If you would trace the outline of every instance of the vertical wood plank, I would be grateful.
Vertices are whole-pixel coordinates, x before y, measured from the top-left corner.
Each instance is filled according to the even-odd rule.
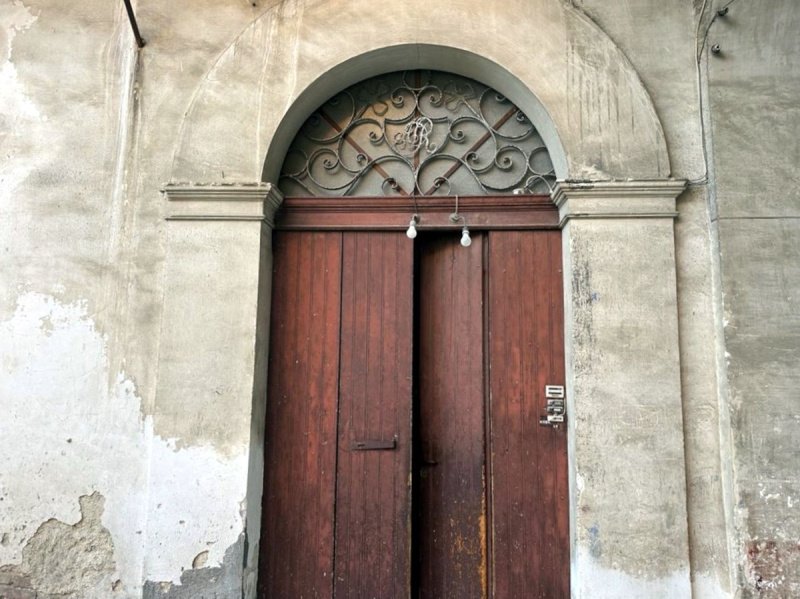
[[[331,598],[333,586],[333,536],[336,453],[336,427],[339,361],[339,333],[341,282],[341,233],[276,233],[275,239],[265,452],[265,469],[258,597],[262,599],[281,597]]]
[[[473,234],[473,244],[468,248],[461,247],[456,236],[449,235],[424,241],[420,252],[419,351],[419,433],[420,438],[418,512],[419,599],[476,599],[486,596],[486,542],[484,456],[483,261],[483,235]]]
[[[490,438],[494,592],[496,599],[523,598],[567,599],[569,595],[569,563],[566,426],[554,428],[540,426],[538,422],[545,412],[544,385],[549,384],[564,385],[563,340],[563,313],[560,244],[560,233],[556,231],[529,232],[493,231],[489,239],[490,398],[491,430]]]
[[[343,242],[343,255],[338,473],[336,507],[335,594],[336,599],[403,598],[410,594],[411,434],[413,300],[413,244],[400,232],[345,232]],[[396,450],[354,451],[351,446],[358,440],[389,440],[397,438]]]

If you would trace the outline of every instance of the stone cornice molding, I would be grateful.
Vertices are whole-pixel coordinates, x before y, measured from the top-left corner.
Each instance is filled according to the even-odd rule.
[[[162,190],[168,202],[168,213],[165,219],[175,221],[264,221],[269,227],[274,227],[274,215],[283,200],[283,195],[274,184],[266,183],[254,183],[252,184],[167,184]]]
[[[560,224],[562,228],[570,219],[609,219],[676,218],[678,214],[676,208],[676,199],[687,186],[686,180],[661,179],[659,180],[605,181],[592,182],[559,180],[556,184],[552,195],[553,200],[559,211]]]

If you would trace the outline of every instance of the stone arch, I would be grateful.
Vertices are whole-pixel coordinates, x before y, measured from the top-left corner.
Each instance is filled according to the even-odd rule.
[[[312,111],[334,93],[366,77],[404,68],[429,68],[448,71],[481,81],[505,94],[531,117],[550,149],[558,178],[580,180],[651,179],[668,177],[670,168],[664,134],[648,93],[625,56],[597,26],[571,5],[551,0],[487,3],[479,15],[456,2],[429,3],[422,0],[410,0],[392,11],[366,11],[357,3],[286,0],[265,12],[249,26],[224,51],[198,87],[183,122],[175,149],[171,175],[171,182],[244,182],[273,181],[283,154],[300,124]]]
[[[443,46],[417,44],[397,46],[372,50],[366,54],[353,57],[322,75],[304,90],[286,113],[277,128],[267,151],[262,176],[264,182],[277,181],[278,172],[289,145],[308,116],[329,98],[351,85],[363,80],[398,70],[394,65],[401,65],[404,70],[420,68],[442,71],[470,78],[497,90],[508,98],[528,116],[546,144],[558,178],[566,178],[568,174],[566,154],[552,119],[538,97],[527,89],[524,83],[500,66],[483,57],[464,50]]]
[[[513,189],[518,193],[547,194],[555,183],[555,172],[549,147],[525,111],[496,89],[473,79],[437,69],[412,70],[404,69],[367,78],[334,93],[296,128],[295,123],[285,129],[296,131],[287,151],[277,132],[271,148],[278,148],[266,158],[264,180],[276,182],[285,195],[403,195],[407,193],[431,195],[511,194]],[[339,166],[322,168],[333,159]],[[557,137],[550,144],[561,149]],[[279,174],[275,168],[282,160],[283,164]],[[288,116],[282,122],[279,130],[289,121]]]

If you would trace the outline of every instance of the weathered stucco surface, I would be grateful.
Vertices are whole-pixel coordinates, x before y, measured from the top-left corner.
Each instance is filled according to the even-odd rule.
[[[110,374],[104,339],[88,316],[85,302],[66,302],[52,295],[28,293],[20,296],[17,307],[10,319],[0,322],[0,353],[4,369],[0,373],[0,395],[3,399],[4,418],[0,419],[0,431],[5,449],[0,456],[0,520],[5,540],[0,546],[0,564],[13,564],[22,561],[24,549],[40,524],[53,518],[66,522],[75,522],[81,518],[77,498],[97,491],[104,496],[103,524],[111,533],[117,551],[134,559],[118,562],[118,577],[130,583],[139,575],[135,559],[141,559],[141,537],[135,534],[136,525],[141,519],[146,479],[141,457],[145,449],[142,421],[134,384],[123,372]]]
[[[227,178],[239,181],[260,180],[265,155],[280,164],[283,155],[271,156],[270,151],[282,153],[305,117],[319,102],[358,80],[391,70],[401,63],[410,68],[438,68],[473,77],[483,75],[484,81],[506,94],[531,117],[546,140],[550,131],[558,176],[579,178],[654,177],[669,176],[670,170],[662,129],[648,95],[622,53],[582,12],[565,3],[544,0],[489,3],[476,12],[465,0],[431,4],[422,0],[411,0],[397,5],[394,11],[365,11],[362,6],[345,1],[311,2],[287,0],[251,22],[221,55],[192,98],[174,158],[173,180],[205,182]],[[536,57],[519,51],[519,42],[535,33],[532,49]],[[303,108],[303,91],[317,87],[312,103]],[[232,110],[241,111],[236,121],[218,118]],[[278,166],[267,163],[264,171],[269,180]],[[288,133],[279,126],[287,114],[292,128]],[[567,155],[561,159],[555,151],[562,143]],[[542,105],[547,112],[537,123]],[[531,90],[540,103],[532,104]],[[471,57],[483,57],[484,65]],[[441,27],[444,22],[458,26]]]
[[[0,353],[3,369],[0,375],[0,389],[5,417],[0,420],[0,431],[5,449],[0,456],[0,565],[30,564],[48,557],[47,546],[33,541],[39,534],[41,523],[54,519],[70,523],[81,519],[77,496],[103,494],[103,509],[89,516],[100,521],[112,540],[116,558],[109,563],[119,596],[140,596],[142,560],[147,551],[146,571],[158,580],[177,581],[182,568],[189,568],[199,550],[208,550],[211,563],[218,563],[243,529],[240,501],[246,493],[243,487],[235,500],[229,493],[247,469],[246,454],[223,455],[208,447],[178,448],[176,442],[152,434],[152,417],[143,417],[135,383],[123,372],[110,374],[106,338],[87,314],[86,302],[65,303],[57,290],[54,296],[32,293],[22,294],[12,317],[0,323]],[[76,587],[71,591],[82,597],[95,587]],[[79,581],[81,569],[77,561],[75,575]],[[209,503],[196,501],[201,492]],[[104,597],[108,589],[104,587],[98,597]],[[46,588],[32,587],[43,594]]]
[[[384,10],[342,0],[141,0],[133,3],[147,46],[136,51],[121,1],[10,0],[0,3],[0,577],[0,592],[25,597],[236,597],[253,595],[258,521],[268,279],[269,233],[260,222],[170,222],[161,190],[165,182],[256,183],[276,170],[293,131],[318,102],[361,77],[406,67],[443,68],[481,79],[526,108],[551,137],[561,176],[583,179],[701,178],[705,170],[694,59],[698,12],[705,3],[704,27],[723,2],[573,0],[402,2]],[[575,393],[588,400],[573,407],[574,591],[579,597],[733,597],[782,598],[800,595],[800,402],[798,395],[800,252],[800,134],[800,8],[794,0],[737,1],[709,29],[708,44],[720,43],[721,53],[702,57],[708,117],[705,140],[711,159],[710,185],[696,184],[677,199],[678,220],[571,221],[565,234],[573,304]],[[69,557],[92,545],[72,569],[49,561],[56,548]],[[618,269],[621,255],[637,272]]]
[[[228,548],[220,565],[216,566],[205,566],[208,562],[208,552],[204,551],[199,553],[192,562],[192,568],[182,573],[178,584],[165,581],[146,581],[144,587],[142,595],[143,599],[188,599],[241,597],[243,553],[245,544],[243,534],[239,540]]]
[[[800,596],[800,392],[800,309],[800,185],[800,38],[800,11],[796,2],[788,0],[768,1],[734,3],[728,16],[715,23],[711,41],[720,45],[721,53],[708,59],[716,195],[724,300],[725,337],[734,475],[733,516],[737,532],[733,543],[744,597],[779,598]]]
[[[145,579],[177,585],[200,553],[206,552],[206,567],[218,567],[245,527],[242,503],[247,493],[248,447],[221,441],[218,449],[201,422],[177,435],[154,433],[159,417],[155,415],[165,244],[161,183],[168,179],[169,155],[193,87],[231,37],[252,17],[253,6],[206,3],[214,24],[204,35],[195,69],[185,73],[174,62],[175,51],[191,54],[177,26],[162,20],[164,38],[175,45],[157,54],[161,69],[135,51],[122,2],[14,2],[0,3],[0,248],[4,262],[0,274],[0,439],[0,567],[27,577],[27,589],[45,597],[55,586],[42,586],[24,569],[47,555],[35,538],[42,523],[80,521],[78,497],[99,493],[106,500],[100,518],[114,549],[108,586],[92,578],[89,566],[72,564],[77,587],[64,584],[61,591],[79,597],[141,597]],[[185,25],[184,38],[196,38],[186,15],[195,14],[196,2],[169,6],[153,5]]]
[[[690,188],[678,198],[678,217],[675,222],[675,250],[682,399],[685,437],[687,506],[691,547],[692,591],[694,596],[712,599],[729,596],[733,589],[728,541],[728,530],[724,510],[718,386],[714,352],[718,333],[715,325],[712,274],[711,220],[705,187]],[[695,36],[697,13],[701,3],[677,2],[608,2],[600,0],[575,0],[573,4],[586,12],[623,51],[641,78],[652,99],[664,129],[673,176],[692,180],[704,176],[699,102],[695,69]]]
[[[572,568],[573,591],[577,597],[691,597],[685,466],[678,335],[678,305],[676,296],[673,219],[679,184],[658,194],[644,193],[634,183],[608,185],[600,198],[597,185],[560,185],[555,198],[566,224],[564,234],[566,296],[567,386],[572,389],[570,435],[574,482],[571,519],[576,534]]]

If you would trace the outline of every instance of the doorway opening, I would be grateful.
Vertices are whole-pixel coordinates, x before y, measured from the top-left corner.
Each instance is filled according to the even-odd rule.
[[[493,89],[443,74],[413,72],[362,83],[331,100],[309,119],[286,158],[282,183],[290,192],[277,218],[273,241],[274,258],[259,588],[259,597],[416,598],[569,597],[569,560],[566,426],[548,419],[547,387],[564,389],[561,242],[557,211],[548,197],[532,193],[547,189],[552,172],[546,150],[525,116]],[[421,234],[412,241],[403,234],[412,214]],[[469,224],[472,244],[459,244],[463,225]]]
[[[458,235],[423,235],[412,243],[400,232],[278,232],[275,241],[275,273],[262,538],[262,597],[291,596],[350,597],[567,597],[568,541],[566,443],[565,429],[539,424],[546,411],[545,387],[563,384],[559,231],[488,231],[475,233],[469,249],[458,244]]]

